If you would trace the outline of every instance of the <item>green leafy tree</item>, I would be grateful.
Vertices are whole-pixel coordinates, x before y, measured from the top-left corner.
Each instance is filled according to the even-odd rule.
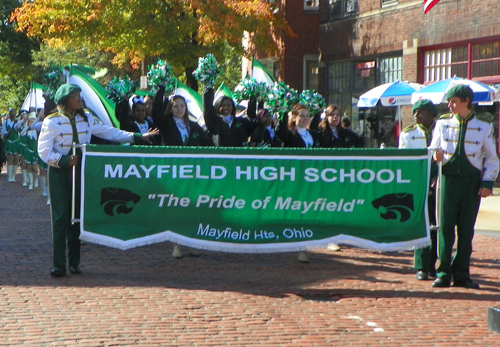
[[[197,58],[212,52],[221,63],[225,59],[226,47],[231,47],[235,55],[252,54],[243,48],[242,41],[245,32],[251,32],[254,41],[258,47],[263,47],[270,53],[275,52],[277,48],[276,41],[280,33],[292,33],[285,22],[274,10],[268,1],[262,0],[81,0],[38,0],[26,2],[12,14],[12,19],[19,24],[19,30],[31,37],[36,37],[49,47],[58,48],[68,51],[86,49],[90,52],[96,51],[109,53],[113,56],[111,62],[119,68],[139,69],[144,62],[153,63],[151,57],[165,59],[172,65],[174,72],[179,75],[184,72],[187,84],[197,89],[197,84],[192,75],[197,66]]]
[[[0,6],[0,112],[4,112],[9,107],[14,107],[18,109],[21,105],[29,90],[31,80],[37,76],[41,71],[32,66],[31,54],[32,50],[36,50],[40,47],[38,40],[34,38],[28,38],[25,33],[16,31],[16,23],[10,21],[10,17],[15,8],[20,6],[20,2],[15,0],[3,0]]]

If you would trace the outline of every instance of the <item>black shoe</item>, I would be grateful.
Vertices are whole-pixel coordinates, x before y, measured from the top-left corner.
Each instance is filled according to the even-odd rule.
[[[473,282],[469,277],[468,279],[455,281],[453,282],[453,286],[456,287],[462,287],[470,289],[479,289],[480,287],[477,283]]]
[[[450,281],[442,278],[438,278],[432,283],[432,287],[439,288],[443,288],[450,287]]]
[[[437,278],[437,274],[436,270],[431,270],[430,272],[429,270],[428,277],[431,279],[435,279]]]
[[[70,271],[71,273],[76,275],[78,274],[82,274],[82,272],[79,266],[77,265],[75,266],[70,266]]]
[[[428,280],[429,278],[428,273],[425,271],[419,270],[416,274],[416,279],[419,280]]]
[[[56,267],[51,270],[50,275],[53,277],[62,277],[66,275],[66,268],[64,267]]]

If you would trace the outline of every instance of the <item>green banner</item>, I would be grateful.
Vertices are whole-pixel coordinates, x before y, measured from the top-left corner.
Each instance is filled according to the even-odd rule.
[[[335,149],[296,149],[152,147],[144,146],[89,146],[83,148],[81,220],[81,240],[124,249],[165,241],[172,241],[185,246],[216,251],[247,253],[287,252],[326,247],[327,243],[345,244],[377,250],[404,250],[429,244],[429,223],[426,211],[430,158],[427,150]]]

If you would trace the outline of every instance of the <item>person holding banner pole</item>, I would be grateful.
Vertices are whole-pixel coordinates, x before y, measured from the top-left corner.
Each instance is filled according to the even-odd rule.
[[[412,108],[412,113],[416,121],[416,124],[406,127],[401,134],[399,140],[399,148],[428,148],[432,139],[432,132],[435,126],[434,117],[438,115],[437,107],[429,100],[423,99],[417,101]],[[426,280],[436,277],[437,247],[437,230],[430,230],[431,246],[420,248],[414,250],[414,266],[417,270],[416,277],[419,280]],[[431,165],[431,174],[430,172],[431,181],[428,198],[428,209],[429,221],[432,225],[436,225],[436,192],[435,185],[437,176],[437,165],[434,161]]]
[[[474,289],[478,289],[479,285],[470,279],[470,262],[475,224],[481,199],[487,197],[491,194],[494,182],[498,174],[499,162],[493,140],[493,125],[478,119],[471,106],[474,94],[471,88],[466,85],[457,85],[447,92],[448,107],[453,114],[443,116],[437,121],[430,148],[435,150],[433,156],[435,160],[442,163],[442,199],[440,217],[440,229],[438,233],[439,255],[440,264],[437,270],[437,279],[432,283],[432,287],[449,287],[453,279],[453,286]],[[456,238],[457,244],[455,255],[452,255]]]
[[[72,274],[81,274],[80,263],[80,223],[71,224],[72,188],[72,168],[76,166],[76,192],[80,192],[81,149],[77,149],[76,155],[71,155],[72,143],[81,144],[89,144],[92,135],[108,140],[121,143],[132,143],[140,140],[148,141],[149,137],[158,135],[158,130],[154,129],[144,134],[126,132],[99,122],[94,118],[87,115],[83,109],[83,101],[80,94],[81,90],[79,86],[71,84],[62,84],[56,92],[54,98],[57,107],[54,113],[47,115],[43,122],[38,142],[38,153],[42,160],[49,165],[48,179],[51,204],[51,214],[53,241],[53,268],[49,274],[53,277],[61,277],[66,275],[66,243],[68,250],[69,269]],[[74,204],[79,204],[80,200],[77,195]]]

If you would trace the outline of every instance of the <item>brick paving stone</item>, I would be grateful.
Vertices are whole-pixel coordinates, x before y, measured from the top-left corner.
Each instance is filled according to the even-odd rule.
[[[488,307],[500,305],[500,239],[490,236],[476,235],[471,265],[472,278],[481,285],[480,291],[461,288],[433,289],[430,281],[417,281],[412,266],[412,252],[379,252],[344,246],[340,252],[321,250],[310,252],[310,264],[296,263],[296,253],[264,254],[231,254],[201,251],[199,257],[188,257],[178,260],[170,258],[172,245],[166,242],[126,251],[122,251],[86,243],[82,247],[82,275],[53,279],[48,274],[51,267],[51,238],[49,208],[38,190],[29,191],[18,183],[6,183],[5,171],[0,174],[0,264],[0,346],[312,346],[500,346],[500,334],[487,330]]]

